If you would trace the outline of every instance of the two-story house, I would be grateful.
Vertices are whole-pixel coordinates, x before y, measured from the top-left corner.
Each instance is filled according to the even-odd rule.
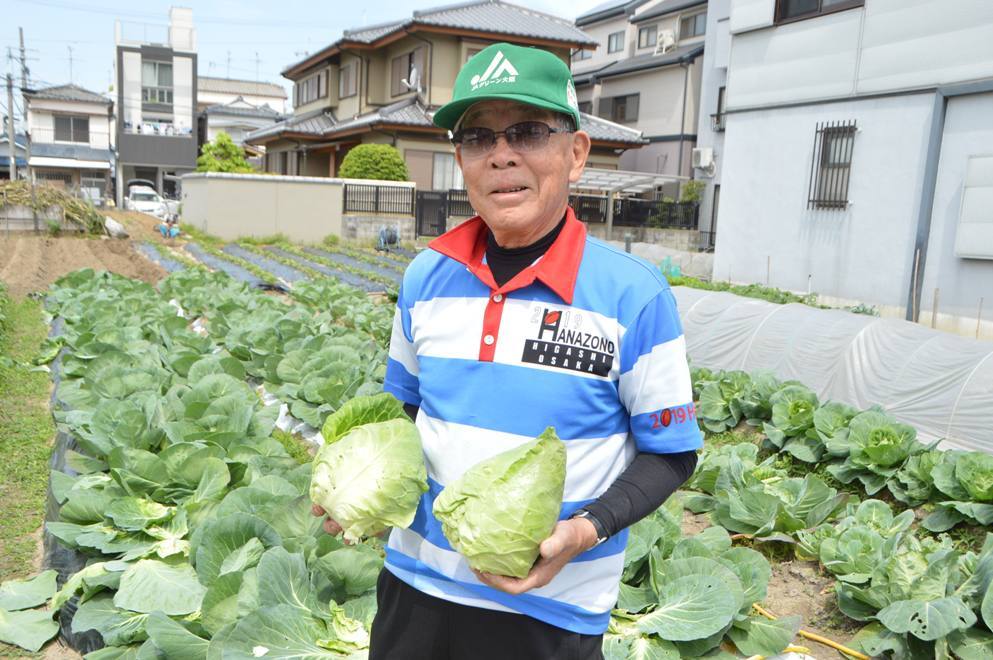
[[[924,0],[735,0],[730,6],[729,29],[731,40],[727,79],[724,146],[714,277],[742,282],[766,282],[785,289],[818,292],[837,304],[875,304],[883,314],[917,320],[972,336],[993,334],[993,47],[993,3]]]
[[[198,143],[196,127],[197,81],[196,33],[190,9],[173,7],[169,11],[170,22],[168,27],[138,25],[117,21],[115,25],[116,57],[117,123],[116,127],[118,155],[117,182],[117,203],[122,203],[127,181],[137,178],[153,181],[158,191],[168,196],[175,196],[178,175],[195,170],[198,153]]]
[[[217,135],[222,131],[228,134],[235,143],[245,148],[247,154],[256,158],[264,154],[264,149],[254,145],[245,145],[245,138],[249,133],[269,126],[284,119],[287,95],[283,87],[277,84],[265,82],[202,76],[198,76],[197,83],[198,140],[201,146],[216,139]]]
[[[101,203],[111,195],[111,175],[114,160],[112,134],[113,115],[111,99],[72,84],[25,91],[28,114],[27,121],[31,141],[29,166],[30,176],[34,179],[78,191],[97,203]]]
[[[695,144],[707,11],[707,0],[614,0],[598,6],[577,18],[575,23],[598,42],[597,50],[577,49],[572,56],[572,66],[581,110],[641,131],[648,143],[644,148],[622,154],[619,165],[621,169],[688,177],[692,175],[691,154]]]
[[[410,177],[423,190],[448,190],[463,187],[447,132],[432,125],[431,116],[436,109],[450,100],[456,75],[468,58],[492,43],[503,41],[546,48],[567,62],[571,51],[596,44],[567,20],[497,0],[478,0],[471,2],[415,12],[411,18],[345,32],[342,38],[281,72],[294,83],[294,115],[285,121],[248,135],[247,142],[266,146],[265,171],[292,175],[335,176],[347,151],[357,144],[373,142],[391,144],[399,150],[407,164]],[[587,115],[581,119],[593,142],[590,166],[617,169],[618,153],[643,145],[639,131]]]

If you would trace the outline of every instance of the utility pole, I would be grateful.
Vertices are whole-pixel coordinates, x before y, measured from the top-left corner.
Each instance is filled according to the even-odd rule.
[[[70,76],[69,74],[70,85],[73,81],[73,55],[72,50],[73,50],[71,45],[66,45],[69,53],[68,61],[69,60],[69,70]]]
[[[227,70],[226,77],[230,79],[230,68],[231,54],[229,49],[227,52]]]
[[[258,53],[256,50],[255,54],[256,74],[256,82],[260,82],[260,58]]]
[[[22,108],[24,124],[23,129],[25,134],[26,142],[25,150],[26,154],[27,172],[27,179],[31,185],[32,197],[34,194],[33,179],[30,162],[31,156],[31,137],[30,128],[28,120],[28,80],[29,70],[26,63],[27,59],[25,54],[24,35],[23,27],[19,27],[20,52],[21,74]]]
[[[13,91],[13,79],[9,72],[6,77],[7,79],[7,130],[9,153],[9,163],[10,181],[17,180],[16,153],[14,131],[14,114]]]

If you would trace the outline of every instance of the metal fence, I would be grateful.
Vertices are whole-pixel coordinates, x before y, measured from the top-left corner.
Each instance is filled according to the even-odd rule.
[[[447,193],[448,214],[452,216],[463,217],[471,217],[477,215],[470,202],[467,191],[463,189],[452,189]]]
[[[588,223],[605,223],[607,218],[607,200],[606,196],[586,195],[570,195],[569,202],[579,220]]]
[[[344,213],[385,213],[409,215],[414,215],[415,199],[415,188],[411,186],[397,186],[366,184],[356,184],[346,183],[344,187]]]
[[[697,229],[698,221],[699,205],[695,202],[674,202],[659,200],[646,200],[634,198],[614,199],[614,212],[613,225],[624,227],[670,228],[685,229]]]

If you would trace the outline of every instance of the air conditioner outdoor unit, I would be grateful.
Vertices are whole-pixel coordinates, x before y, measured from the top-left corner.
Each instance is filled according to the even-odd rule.
[[[664,54],[672,50],[675,46],[675,33],[671,30],[661,30],[658,34],[656,47],[654,53],[656,55]]]
[[[713,149],[709,147],[702,147],[692,149],[692,166],[697,169],[706,170],[713,170],[715,166]]]

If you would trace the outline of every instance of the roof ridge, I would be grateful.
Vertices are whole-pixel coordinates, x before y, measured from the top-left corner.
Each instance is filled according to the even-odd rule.
[[[422,10],[415,10],[412,15],[414,19],[438,13],[460,9],[483,4],[496,4],[500,0],[467,0],[467,1],[434,7]]]
[[[345,40],[349,35],[387,27],[395,25],[399,26],[405,23],[409,20],[407,17],[365,26],[344,29],[341,39],[331,43],[333,44]]]

